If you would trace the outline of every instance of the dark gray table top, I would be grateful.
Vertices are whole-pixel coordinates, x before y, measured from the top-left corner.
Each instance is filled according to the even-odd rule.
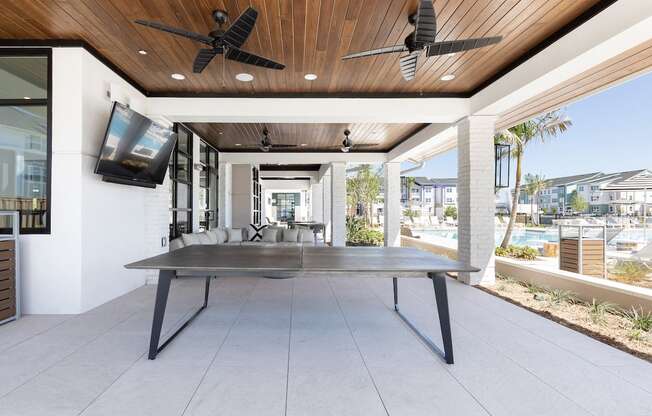
[[[245,271],[272,272],[276,271],[285,272],[474,272],[480,269],[414,248],[390,247],[282,247],[258,246],[254,247],[236,246],[194,245],[126,265],[127,269],[153,269],[157,270],[234,272]]]

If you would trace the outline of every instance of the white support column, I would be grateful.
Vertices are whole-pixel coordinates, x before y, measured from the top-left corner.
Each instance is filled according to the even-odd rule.
[[[400,162],[388,162],[384,164],[384,244],[388,247],[397,247],[401,245],[400,234],[400,228],[401,206],[400,202],[401,196],[400,171]]]
[[[323,192],[324,188],[322,182],[314,180],[311,184],[311,196],[310,200],[311,204],[311,211],[312,221],[319,222],[324,222],[323,197]]]
[[[332,242],[332,228],[331,205],[331,191],[332,193],[331,184],[331,171],[330,166],[325,172],[321,180],[323,184],[322,186],[323,190],[322,194],[323,198],[322,202],[323,212],[323,220],[325,225],[325,229],[324,238],[325,242]]]
[[[330,169],[331,171],[331,224],[332,234],[331,241],[333,246],[345,246],[346,242],[346,163],[342,162],[333,162]]]
[[[232,166],[230,163],[220,162],[218,165],[218,180],[219,184],[218,191],[218,227],[226,228],[231,227],[232,223]]]
[[[482,269],[479,273],[459,273],[459,279],[468,284],[493,283],[495,279],[495,265],[494,252],[495,248],[494,225],[495,206],[494,183],[494,149],[493,140],[496,116],[469,116],[458,123],[458,183],[457,187],[458,197],[458,259],[463,262]]]

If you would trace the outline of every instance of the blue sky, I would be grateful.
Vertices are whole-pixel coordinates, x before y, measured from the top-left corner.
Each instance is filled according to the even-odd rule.
[[[600,171],[607,173],[647,168],[652,169],[652,74],[648,74],[570,105],[564,110],[574,124],[566,133],[545,143],[535,143],[528,146],[525,153],[523,164],[523,173],[541,174],[548,178]],[[409,174],[416,176],[441,177],[457,177],[457,151],[453,150],[428,161],[424,168]]]

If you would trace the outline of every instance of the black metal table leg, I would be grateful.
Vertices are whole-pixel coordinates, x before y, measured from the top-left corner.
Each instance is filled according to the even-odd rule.
[[[449,306],[447,296],[446,277],[446,273],[429,273],[429,277],[432,279],[434,288],[441,331],[444,347],[445,359],[448,364],[454,364],[451,328]]]
[[[159,352],[161,351],[184,329],[207,307],[210,285],[210,276],[206,276],[204,299],[203,305],[166,340],[159,346],[160,335],[165,312],[170,285],[171,278],[177,274],[173,271],[161,270],[159,274],[159,280],[157,290],[154,315],[150,340],[150,344],[148,358],[153,361]]]
[[[447,296],[446,281],[446,273],[428,273],[428,277],[432,279],[437,306],[444,349],[443,351],[429,338],[420,332],[400,311],[398,307],[398,280],[395,276],[393,279],[394,299],[394,308],[397,314],[402,320],[426,345],[431,351],[443,357],[448,364],[454,364],[451,330]]]
[[[155,305],[152,325],[148,358],[151,360],[155,359],[158,352],[158,345],[168,297],[171,280],[176,274],[174,271],[162,270],[159,273],[156,295]]]

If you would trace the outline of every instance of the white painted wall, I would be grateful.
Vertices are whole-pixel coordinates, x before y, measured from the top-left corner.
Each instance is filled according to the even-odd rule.
[[[252,164],[234,164],[232,167],[232,187],[231,191],[232,209],[232,226],[235,228],[247,228],[251,222],[253,209],[252,192]]]
[[[151,272],[125,270],[124,264],[164,251],[160,240],[168,235],[167,199],[168,186],[162,185],[155,190],[104,183],[93,171],[106,127],[112,104],[106,93],[108,89],[120,96],[120,100],[139,112],[146,113],[144,96],[81,48],[54,48],[53,53],[52,185],[51,206],[51,235],[28,235],[21,237],[23,284],[23,307],[25,313],[80,313],[99,305],[144,284],[152,276]]]
[[[218,180],[219,184],[218,191],[218,227],[228,228],[232,226],[232,164],[220,161],[218,167]]]

